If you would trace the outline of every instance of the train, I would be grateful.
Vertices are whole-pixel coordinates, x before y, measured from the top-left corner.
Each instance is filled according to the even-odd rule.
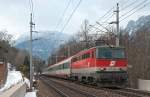
[[[78,53],[62,61],[50,66],[44,70],[43,74],[45,75],[62,78],[70,80],[77,81],[94,84],[98,84],[100,86],[126,86],[127,84],[128,79],[127,66],[128,64],[125,51],[125,48],[121,47],[111,46],[103,45],[105,46],[97,46],[81,51]]]

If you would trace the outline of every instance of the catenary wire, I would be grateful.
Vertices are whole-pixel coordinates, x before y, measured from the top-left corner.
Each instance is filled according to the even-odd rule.
[[[139,0],[134,0],[134,1],[124,7],[119,10],[122,11],[126,9],[135,4],[138,3]]]
[[[145,4],[130,14],[119,21],[121,22],[132,15],[138,11],[142,9],[148,5],[150,4],[150,2],[149,2]]]
[[[61,22],[62,22],[63,18],[65,15],[70,5],[72,0],[69,0],[66,7],[65,8],[61,16],[56,25],[55,29],[57,29]]]
[[[72,17],[81,3],[83,1],[81,0],[80,0],[73,11],[72,12],[67,21],[64,25],[62,29],[61,28],[60,32],[63,32],[66,27],[70,21]]]
[[[120,16],[120,18],[121,18],[127,15],[131,12],[133,11],[137,8],[141,6],[147,1],[149,0],[145,0],[141,2],[133,8],[127,12]]]

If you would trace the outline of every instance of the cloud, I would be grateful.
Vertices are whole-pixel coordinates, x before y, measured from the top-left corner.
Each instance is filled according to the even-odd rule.
[[[72,0],[71,4],[69,8],[66,13],[66,17],[60,17],[65,8],[67,3],[70,0],[33,0],[34,4],[34,21],[36,25],[36,30],[58,30],[62,29],[63,24],[67,21],[66,20],[67,17],[68,18],[71,13],[73,9],[76,5],[78,1],[79,0]],[[29,23],[30,15],[29,4],[29,0],[0,0],[0,29],[7,29],[10,33],[15,34],[17,34],[17,37],[22,34],[27,34],[25,33],[29,32]],[[74,14],[71,20],[64,31],[65,32],[70,34],[73,33],[77,32],[79,30],[83,20],[88,19],[92,25],[95,21],[96,21],[102,16],[111,8],[114,6],[116,6],[116,2],[120,1],[120,8],[125,5],[130,3],[134,1],[130,0],[82,0],[82,3]],[[127,19],[127,20],[120,23],[120,26],[125,26],[129,20],[134,19],[136,19],[142,15],[147,15],[150,13],[149,10],[150,7],[148,6],[141,10]],[[57,23],[60,18],[64,19],[63,20],[63,21],[58,28],[59,29],[55,29]],[[115,18],[114,16],[110,21],[114,20]],[[132,8],[129,8],[124,11],[130,11],[128,10]],[[113,9],[112,12],[110,13],[113,13]],[[121,10],[120,15],[122,12]],[[138,0],[140,1],[142,0]]]

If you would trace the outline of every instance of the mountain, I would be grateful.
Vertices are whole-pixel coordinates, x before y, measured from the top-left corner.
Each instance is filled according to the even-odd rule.
[[[37,31],[40,33],[36,34],[33,34],[33,40],[32,45],[33,43],[33,55],[39,56],[41,58],[45,60],[47,59],[51,52],[55,50],[59,45],[63,43],[67,40],[68,40],[70,36],[67,34],[55,31]],[[21,49],[29,50],[29,36],[22,36],[17,40],[17,45],[16,43],[15,47]]]
[[[143,16],[138,19],[139,20],[133,21],[134,20],[129,21],[125,29],[126,29],[126,31],[130,32],[130,34],[135,32],[140,29],[144,27],[149,28],[150,26],[150,15],[146,16]]]

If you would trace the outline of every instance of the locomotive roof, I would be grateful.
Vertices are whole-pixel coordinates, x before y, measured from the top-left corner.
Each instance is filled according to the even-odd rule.
[[[83,50],[70,57],[59,62],[48,67],[49,68],[57,66],[63,63],[71,60],[73,58],[71,57],[77,56],[82,53],[84,52],[88,52],[90,50],[95,49],[99,47],[104,47],[117,48],[125,48],[120,46],[119,47],[111,45],[101,45],[103,46],[98,46],[92,47],[88,49]]]
[[[104,45],[102,46],[95,46],[98,47],[104,47],[117,48],[125,48],[121,46],[117,47],[119,46],[109,45]]]
[[[116,48],[125,48],[120,46],[118,47],[119,46],[109,45],[103,45],[101,46],[97,46],[86,49],[83,50],[74,55],[75,56],[84,52],[88,52],[90,50],[95,49],[100,47],[104,48],[103,47]]]

